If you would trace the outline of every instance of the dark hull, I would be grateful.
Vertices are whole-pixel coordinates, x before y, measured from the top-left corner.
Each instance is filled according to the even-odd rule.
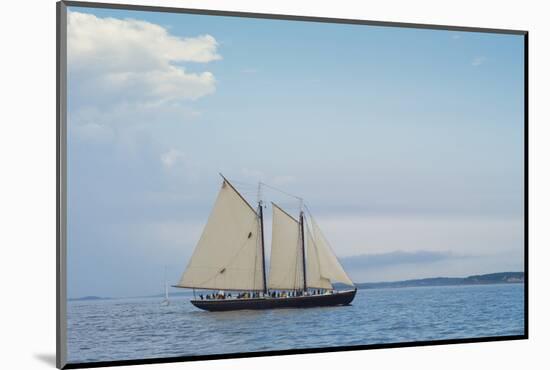
[[[209,311],[253,310],[273,309],[284,308],[306,308],[332,306],[349,305],[355,297],[356,290],[350,290],[326,295],[304,296],[297,297],[277,298],[266,297],[262,298],[240,299],[212,300],[192,300],[191,303],[198,308]]]

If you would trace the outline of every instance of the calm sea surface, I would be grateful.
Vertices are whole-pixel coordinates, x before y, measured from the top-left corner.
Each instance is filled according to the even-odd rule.
[[[68,302],[68,362],[104,361],[272,350],[404,342],[424,340],[467,338],[524,334],[524,284],[499,285],[373,289],[359,290],[351,306],[340,307],[211,313],[198,310],[189,301],[189,297],[173,297],[170,306],[160,306],[161,298],[142,298]]]

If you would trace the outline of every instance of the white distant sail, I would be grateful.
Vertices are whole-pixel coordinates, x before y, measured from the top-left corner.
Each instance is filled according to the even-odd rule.
[[[188,265],[178,285],[180,287],[226,290],[264,290],[261,242],[261,233],[258,214],[233,187],[225,178],[210,216]]]
[[[331,282],[339,282],[348,285],[353,286],[354,284],[348,276],[332,251],[328,242],[322,233],[315,221],[311,219],[313,231],[308,233],[308,244],[307,248],[308,256],[306,269],[307,275],[308,285],[312,287],[324,288],[328,289],[332,288]]]
[[[302,255],[300,228],[299,222],[272,202],[273,208],[273,217],[272,236],[270,266],[268,287],[271,289],[290,290],[294,290],[303,288],[303,278]]]
[[[166,268],[165,266],[164,273],[164,300],[160,303],[163,305],[169,305],[170,303],[168,293],[168,287],[166,279]]]

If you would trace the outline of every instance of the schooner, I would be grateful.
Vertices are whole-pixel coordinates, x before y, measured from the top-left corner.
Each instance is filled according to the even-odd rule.
[[[264,243],[263,202],[259,199],[257,208],[252,207],[230,182],[222,176],[223,181],[216,200],[205,227],[192,256],[178,284],[173,287],[211,290],[215,293],[191,300],[192,304],[201,309],[211,311],[221,311],[251,309],[300,308],[326,306],[349,305],[356,295],[356,289],[334,254],[314,219],[309,214],[308,221],[301,206],[298,220],[272,202],[273,219],[270,265],[268,278],[266,272],[266,263]],[[353,287],[353,289],[338,291],[334,290],[332,282],[338,282]]]

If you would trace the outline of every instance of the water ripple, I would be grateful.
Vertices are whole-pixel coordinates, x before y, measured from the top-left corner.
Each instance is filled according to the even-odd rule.
[[[352,306],[303,309],[289,309],[258,311],[240,311],[211,313],[200,311],[192,306],[187,298],[174,298],[170,307],[160,306],[159,300],[150,298],[78,302],[68,302],[68,353],[70,362],[106,361],[130,359],[290,349],[405,342],[440,339],[451,339],[523,334],[524,320],[523,304],[524,292],[522,284],[501,285],[359,290]]]

